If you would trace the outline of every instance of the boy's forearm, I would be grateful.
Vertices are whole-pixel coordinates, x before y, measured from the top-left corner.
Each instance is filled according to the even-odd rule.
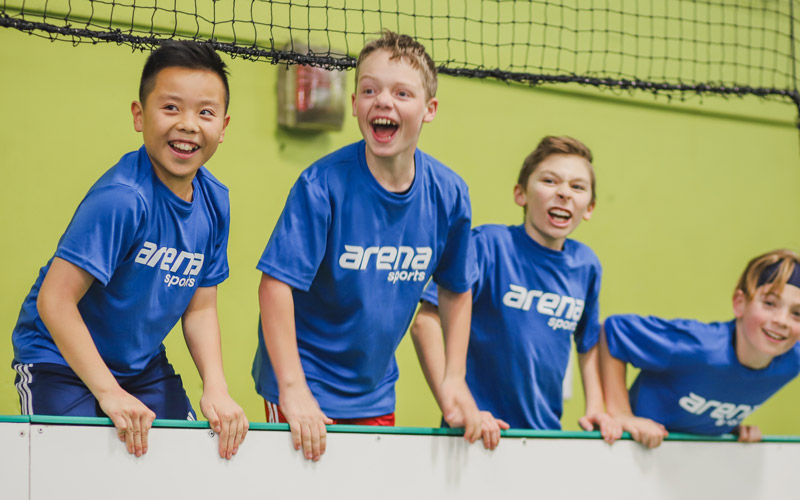
[[[411,327],[411,335],[422,370],[428,384],[436,400],[440,402],[439,391],[440,385],[444,377],[445,355],[441,324],[437,308],[431,304],[423,302]]]
[[[591,415],[598,414],[604,412],[604,398],[599,366],[599,347],[596,345],[585,353],[579,353],[578,358],[585,398],[585,415]]]
[[[182,327],[187,347],[203,382],[204,391],[228,391],[224,375],[221,348],[221,338],[217,307],[217,287],[213,287],[200,287],[196,291],[182,318]]]
[[[279,386],[279,390],[305,385],[306,381],[299,355],[294,318],[294,306],[291,286],[263,273],[259,290],[259,300],[263,335],[268,354]]]
[[[626,384],[626,363],[615,358],[610,353],[605,333],[602,328],[599,344],[600,371],[602,380],[603,394],[605,400],[607,412],[613,416],[632,415],[629,399],[629,395]]]
[[[441,286],[438,288],[439,310],[445,344],[445,370],[444,377],[455,377],[464,378],[466,371],[466,358],[469,340],[471,322],[472,294],[471,290],[461,293],[452,292]]]

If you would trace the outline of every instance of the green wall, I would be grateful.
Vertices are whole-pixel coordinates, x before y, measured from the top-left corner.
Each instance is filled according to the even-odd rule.
[[[731,290],[748,258],[776,247],[800,248],[800,235],[793,224],[800,211],[800,158],[793,106],[750,98],[725,100],[714,98],[671,103],[665,98],[576,87],[534,88],[486,81],[441,77],[439,116],[423,130],[420,147],[456,169],[471,187],[475,224],[521,222],[522,213],[512,200],[512,189],[520,163],[544,134],[570,134],[586,142],[595,153],[599,198],[594,216],[575,235],[595,250],[604,266],[601,315],[628,312],[710,320],[729,320]],[[0,352],[0,415],[19,412],[13,377],[10,335],[23,299],[89,186],[122,155],[140,145],[129,111],[145,55],[126,46],[56,43],[9,29],[1,29],[0,160],[5,178],[0,187],[0,225],[3,292],[0,296],[0,324],[7,335]],[[254,422],[264,422],[263,402],[253,389],[250,368],[256,343],[258,273],[254,268],[295,178],[313,160],[360,137],[354,118],[348,117],[343,132],[315,134],[290,133],[276,127],[276,74],[282,67],[226,58],[231,68],[231,122],[224,142],[208,166],[231,190],[232,215],[229,254],[231,277],[220,286],[219,306],[226,371],[231,392]],[[400,345],[397,423],[403,426],[437,426],[440,418],[420,371],[408,338]],[[800,434],[800,425],[793,416],[800,396],[800,382],[794,382],[751,418],[767,433]],[[168,354],[183,378],[196,408],[202,388],[179,332],[173,332],[167,339]],[[575,395],[565,408],[564,428],[574,430],[583,405],[576,372]]]

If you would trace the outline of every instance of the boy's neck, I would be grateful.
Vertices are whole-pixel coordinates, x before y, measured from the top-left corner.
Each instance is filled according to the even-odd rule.
[[[400,193],[407,191],[413,184],[415,177],[415,165],[414,156],[415,150],[394,156],[390,157],[379,157],[372,154],[368,147],[366,150],[366,157],[367,165],[372,175],[381,186],[389,192]]]
[[[734,344],[736,356],[739,363],[748,368],[756,370],[767,368],[774,358],[774,356],[758,352],[747,345],[747,341],[741,332],[737,320],[734,335]]]
[[[156,175],[166,187],[178,197],[185,201],[189,202],[193,202],[193,184],[194,176],[188,179],[179,179],[172,177],[165,176],[159,169],[154,167],[153,170]]]

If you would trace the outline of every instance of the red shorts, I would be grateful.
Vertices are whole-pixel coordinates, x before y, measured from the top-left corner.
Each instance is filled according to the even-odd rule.
[[[333,419],[333,424],[350,425],[381,426],[395,426],[395,413],[375,417],[359,418]],[[280,409],[279,405],[270,402],[265,400],[265,407],[267,423],[288,423]]]

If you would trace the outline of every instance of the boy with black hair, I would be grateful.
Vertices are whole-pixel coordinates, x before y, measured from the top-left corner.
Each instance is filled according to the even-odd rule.
[[[249,425],[241,408],[229,397],[222,367],[216,286],[228,277],[227,248],[229,225],[229,191],[203,167],[225,137],[229,96],[226,66],[211,47],[193,42],[166,42],[149,56],[141,77],[139,100],[131,104],[135,130],[143,134],[144,146],[124,156],[94,184],[80,204],[59,243],[53,258],[44,266],[24,302],[12,336],[16,381],[22,413],[70,416],[109,416],[130,453],[140,456],[148,451],[148,432],[154,419],[196,419],[180,380],[167,359],[162,341],[180,318],[188,347],[204,383],[200,408],[220,437],[219,456],[230,459],[244,438]]]

